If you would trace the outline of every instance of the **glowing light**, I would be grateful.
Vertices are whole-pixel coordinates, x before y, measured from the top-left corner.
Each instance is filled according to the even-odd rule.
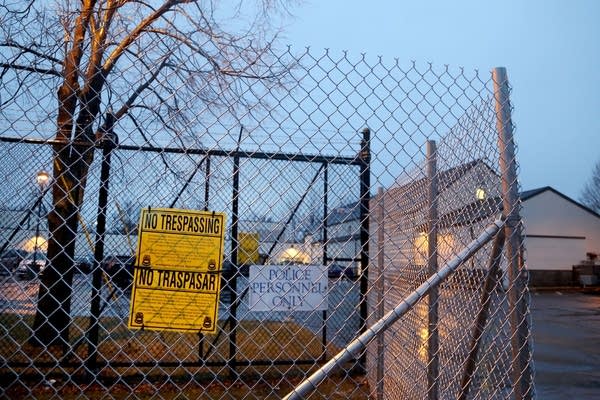
[[[486,193],[485,189],[481,188],[477,188],[475,192],[476,199],[481,201],[486,199]]]
[[[29,252],[40,251],[45,252],[47,251],[48,243],[44,237],[40,236],[33,236],[25,241],[20,247]]]
[[[443,233],[437,235],[437,251],[441,261],[447,261],[454,257],[456,253],[455,248],[455,239],[453,235],[449,233]],[[414,260],[417,265],[424,265],[427,263],[428,255],[428,234],[424,232],[420,232],[414,239]]]
[[[308,264],[310,261],[310,257],[305,253],[297,249],[292,246],[283,251],[279,258],[279,262],[287,262],[304,264]]]
[[[50,181],[50,176],[48,172],[44,171],[39,171],[36,175],[36,180],[39,186],[42,188]]]

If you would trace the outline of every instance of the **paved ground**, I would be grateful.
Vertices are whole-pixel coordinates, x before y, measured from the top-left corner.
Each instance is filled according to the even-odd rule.
[[[577,399],[600,399],[600,292],[589,294],[570,292],[548,291],[532,293],[532,325],[534,344],[534,358],[536,374],[535,380],[538,399],[548,400]]]

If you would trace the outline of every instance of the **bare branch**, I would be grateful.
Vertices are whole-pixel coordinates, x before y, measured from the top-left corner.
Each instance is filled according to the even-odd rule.
[[[10,13],[17,15],[22,18],[26,18],[28,16],[32,9],[35,2],[35,0],[30,0],[26,1],[22,1],[20,4],[23,8],[19,10],[13,9],[8,6],[4,5],[5,4],[0,5],[0,8],[5,9],[7,14]]]
[[[150,77],[150,78],[137,88],[136,88],[132,94],[125,103],[115,114],[117,120],[121,118],[133,105],[142,92],[144,92],[157,77],[160,72],[164,67],[168,65],[166,58],[156,69]]]
[[[600,213],[600,160],[595,165],[591,176],[589,180],[586,184],[583,190],[580,198],[581,202],[596,212]]]
[[[8,41],[3,43],[0,43],[0,47],[9,47],[16,48],[20,50],[24,53],[28,53],[40,58],[62,65],[62,61],[54,57],[47,54],[42,53],[29,47],[22,45],[12,41]]]
[[[130,114],[128,114],[128,116],[133,123],[136,128],[136,129],[144,139],[146,143],[150,146],[154,146],[151,142],[147,137],[145,133],[141,128],[135,117]],[[164,153],[160,153],[160,157],[163,164],[166,170],[170,170],[170,168],[168,160],[166,160],[166,157]],[[163,118],[160,115],[159,118]]]
[[[149,29],[148,31],[156,34],[169,37],[186,46],[195,53],[200,55],[211,64],[215,72],[225,75],[233,77],[252,79],[273,79],[281,77],[287,73],[287,69],[268,74],[264,74],[248,73],[247,71],[251,69],[256,63],[266,52],[266,48],[260,51],[254,53],[254,58],[248,61],[242,68],[238,69],[222,67],[217,60],[200,46],[195,43],[190,39],[182,35],[178,35],[163,29]]]
[[[41,74],[50,75],[58,77],[62,77],[62,74],[58,71],[53,69],[36,67],[37,66],[28,66],[20,65],[12,63],[0,63],[0,67],[8,69],[20,70],[39,73]]]
[[[151,26],[152,24],[166,13],[172,10],[173,7],[180,4],[193,2],[197,0],[169,0],[139,23],[111,53],[104,64],[103,70],[107,73],[112,69],[117,61],[128,47],[137,40],[139,36]]]

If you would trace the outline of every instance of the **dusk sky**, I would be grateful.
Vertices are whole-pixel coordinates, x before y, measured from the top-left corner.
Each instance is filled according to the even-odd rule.
[[[519,177],[523,191],[549,185],[577,201],[596,161],[600,161],[600,0],[509,0],[499,1],[463,0],[458,1],[426,0],[421,1],[393,0],[377,1],[307,0],[292,10],[295,17],[287,22],[283,42],[297,48],[328,49],[357,55],[361,53],[391,61],[396,58],[403,62],[431,62],[437,66],[447,65],[483,72],[499,66],[506,67],[512,88],[513,118],[518,149]]]

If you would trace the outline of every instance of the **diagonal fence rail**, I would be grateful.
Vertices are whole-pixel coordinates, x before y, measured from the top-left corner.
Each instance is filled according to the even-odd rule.
[[[344,363],[359,355],[375,338],[400,319],[403,315],[414,307],[417,303],[434,290],[459,267],[473,256],[477,251],[494,237],[504,226],[503,221],[497,221],[483,232],[452,260],[429,278],[399,304],[352,342],[318,370],[300,384],[288,395],[284,399],[289,400],[306,398],[310,391],[316,389],[319,383],[326,379],[329,374]]]

